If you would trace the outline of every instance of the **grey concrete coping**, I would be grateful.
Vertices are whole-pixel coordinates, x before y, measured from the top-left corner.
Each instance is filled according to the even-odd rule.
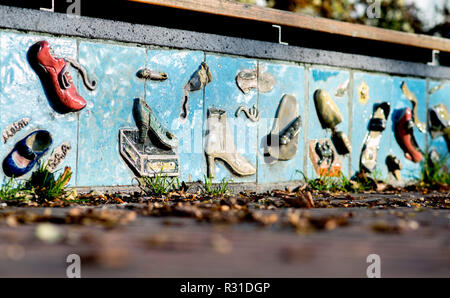
[[[323,65],[400,75],[422,77],[436,79],[450,79],[450,67],[434,66],[416,63],[322,50],[318,50],[267,42],[174,29],[87,17],[73,17],[65,14],[6,6],[0,5],[0,28],[31,31],[51,34],[117,41],[141,44],[203,51],[244,56],[256,58],[282,60],[302,63]]]

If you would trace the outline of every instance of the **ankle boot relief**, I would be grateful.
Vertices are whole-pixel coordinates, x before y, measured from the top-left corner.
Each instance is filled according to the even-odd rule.
[[[214,160],[219,159],[229,166],[234,173],[240,176],[247,176],[255,174],[256,170],[252,164],[244,157],[237,152],[232,135],[228,126],[226,111],[213,108],[208,110],[207,129],[205,136],[205,154],[207,158],[208,173],[209,177],[214,177],[215,172],[214,169],[215,167]]]

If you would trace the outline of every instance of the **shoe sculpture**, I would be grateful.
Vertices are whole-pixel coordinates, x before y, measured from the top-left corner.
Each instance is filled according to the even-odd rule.
[[[215,165],[214,160],[219,159],[225,162],[232,170],[236,174],[240,176],[245,176],[254,175],[256,171],[255,167],[244,157],[237,152],[232,135],[228,126],[226,111],[213,108],[208,110],[207,129],[205,136],[205,154],[207,158],[208,176],[214,179],[215,173]]]
[[[296,155],[298,148],[298,140],[302,123],[301,116],[299,116],[297,99],[293,96],[288,94],[283,96],[279,106],[272,130],[268,137],[267,153],[276,160],[290,160]]]
[[[245,94],[249,93],[253,89],[257,89],[261,93],[265,93],[269,92],[273,89],[275,81],[274,77],[270,74],[265,72],[265,73],[252,69],[246,69],[241,71],[240,71],[236,77],[236,82],[240,90]]]
[[[36,62],[42,69],[49,81],[48,87],[49,85],[51,87],[59,100],[61,105],[66,109],[72,111],[78,111],[82,109],[86,106],[86,102],[82,96],[77,92],[71,76],[68,70],[71,65],[81,73],[83,81],[87,88],[91,90],[95,89],[96,85],[96,81],[90,81],[85,70],[74,60],[55,57],[51,50],[50,45],[47,41],[39,41],[33,46],[37,48]]]
[[[329,139],[320,139],[316,140],[311,140],[309,143],[309,157],[315,171],[318,176],[337,177],[341,176],[342,170],[342,164],[334,146]]]
[[[402,169],[402,165],[400,161],[396,156],[392,155],[388,155],[386,159],[386,164],[388,168],[388,171],[394,176],[397,181],[401,181],[402,179],[400,170]]]
[[[425,123],[420,122],[418,116],[418,102],[417,98],[413,92],[409,89],[406,83],[407,82],[403,82],[401,86],[402,91],[406,98],[412,103],[413,109],[413,120],[416,126],[419,130],[420,132],[425,133],[426,131],[426,127]]]
[[[336,127],[343,121],[343,117],[339,109],[327,91],[321,89],[317,89],[314,95],[314,101],[316,109],[317,114],[320,122],[323,129],[332,129],[332,140],[338,154],[342,155],[349,154],[352,150],[351,143],[345,133],[337,131]]]
[[[383,102],[383,103],[375,105],[374,109],[374,113],[372,119],[370,120],[368,129],[369,131],[365,138],[362,149],[361,153],[360,162],[360,172],[372,173],[376,166],[377,162],[379,146],[380,144],[382,133],[386,128],[387,119],[390,113],[390,104],[387,102]]]
[[[333,131],[332,134],[331,139],[336,149],[337,153],[341,155],[345,155],[350,153],[352,152],[352,148],[351,143],[347,136],[344,132],[338,131]]]
[[[318,89],[314,95],[314,101],[316,109],[317,114],[320,122],[323,129],[334,129],[337,125],[343,121],[343,117],[339,109],[333,100],[328,92],[324,90]]]
[[[144,80],[150,80],[163,81],[168,79],[168,74],[164,72],[158,72],[147,68],[142,68],[144,69],[140,69],[137,73],[137,77]]]
[[[182,106],[182,111],[180,115],[181,118],[186,118],[189,112],[188,106],[189,96],[189,92],[194,91],[200,90],[212,81],[213,77],[208,66],[205,62],[202,62],[199,68],[193,75],[183,89],[184,95]]]
[[[444,104],[438,104],[428,110],[428,125],[430,134],[433,139],[440,136],[444,136],[447,143],[448,150],[450,150],[450,115],[447,108]]]
[[[395,136],[398,143],[404,152],[406,158],[416,163],[420,162],[423,158],[423,155],[415,139],[413,130],[414,126],[412,112],[410,108],[405,108],[404,112],[400,118],[395,124]]]
[[[31,133],[15,145],[13,150],[6,157],[3,162],[3,172],[9,177],[19,177],[29,172],[37,162],[49,149],[52,143],[52,138],[50,133],[45,130],[38,130]]]
[[[323,143],[317,142],[314,149],[319,159],[318,158],[317,164],[319,167],[325,162],[329,165],[328,170],[330,170],[331,169],[334,162],[335,156],[330,143],[327,141]]]
[[[157,139],[158,142],[165,147],[172,149],[177,147],[179,142],[175,135],[173,134],[161,124],[152,110],[147,104],[144,99],[140,98],[136,98],[134,101],[133,110],[133,115],[135,119],[139,132],[139,138],[138,143],[144,144],[151,131],[150,135]]]

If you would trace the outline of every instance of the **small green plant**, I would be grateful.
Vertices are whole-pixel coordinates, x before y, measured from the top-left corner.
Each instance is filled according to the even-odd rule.
[[[370,175],[369,175],[365,173],[357,173],[352,179],[355,192],[365,191],[376,190],[378,185],[377,184],[378,178],[373,178],[378,176],[377,172],[375,172]]]
[[[181,185],[179,181],[178,177],[174,178],[166,176],[168,174],[163,174],[161,169],[161,172],[153,177],[143,177],[138,180],[140,188],[148,195],[164,195],[169,193],[169,192],[177,190],[181,188]]]
[[[227,186],[228,188],[228,184],[234,182],[232,181],[234,180],[230,179],[223,178],[219,184],[215,185],[212,182],[212,177],[210,177],[204,176],[204,181],[205,193],[208,195],[217,196],[226,194],[228,191]]]
[[[444,185],[450,185],[450,175],[449,171],[448,164],[449,155],[442,157],[437,161],[436,158],[432,158],[432,155],[428,152],[427,152],[424,159],[421,163],[421,175],[420,182],[428,186],[439,184]]]
[[[309,179],[302,171],[298,171],[303,177],[308,186],[312,190],[320,191],[341,192],[357,192],[370,190],[376,188],[376,184],[373,179],[364,175],[356,175],[352,179],[348,179],[341,171],[339,176],[337,177],[320,176],[319,178],[313,179]]]
[[[25,186],[21,183],[16,182],[12,176],[6,183],[4,183],[0,188],[0,200],[4,201],[9,200],[18,200],[23,199],[28,192],[24,187]]]
[[[338,176],[337,189],[338,187],[339,191],[346,192],[356,192],[360,190],[359,188],[359,184],[355,184],[354,180],[348,179],[341,171],[340,176],[339,178]]]
[[[378,181],[382,181],[383,179],[383,175],[381,170],[376,169],[368,176],[371,177],[373,180]]]
[[[333,182],[330,177],[324,176],[320,176],[319,178],[315,179],[310,179],[301,171],[296,171],[302,175],[306,183],[312,190],[323,191],[330,191],[333,186]]]
[[[63,173],[56,178],[55,175],[47,170],[47,165],[43,165],[39,164],[38,168],[26,182],[17,182],[14,178],[10,178],[7,182],[0,187],[0,200],[28,200],[31,198],[37,199],[39,201],[48,200],[52,200],[63,197],[67,194],[65,188],[71,177],[71,172],[69,167],[66,167]]]
[[[72,173],[69,167],[66,167],[63,173],[58,176],[58,178],[55,178],[55,174],[47,170],[47,164],[39,164],[38,169],[34,172],[32,174],[29,180],[25,184],[25,188],[33,191],[37,196],[39,200],[52,200],[63,197],[67,194],[65,187],[67,185],[71,178]]]

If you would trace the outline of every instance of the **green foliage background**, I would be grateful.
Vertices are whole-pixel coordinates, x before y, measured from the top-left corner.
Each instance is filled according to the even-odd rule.
[[[445,22],[431,29],[425,29],[423,23],[419,17],[419,12],[414,4],[409,4],[404,0],[381,0],[381,18],[377,19],[369,19],[366,13],[367,7],[372,4],[375,0],[234,0],[236,1],[251,4],[256,4],[278,9],[316,16],[354,23],[364,24],[384,28],[408,32],[438,35],[448,38],[449,18],[449,11],[445,8],[440,8],[430,0],[430,5],[429,9],[434,9],[437,13],[442,15],[446,18]]]

